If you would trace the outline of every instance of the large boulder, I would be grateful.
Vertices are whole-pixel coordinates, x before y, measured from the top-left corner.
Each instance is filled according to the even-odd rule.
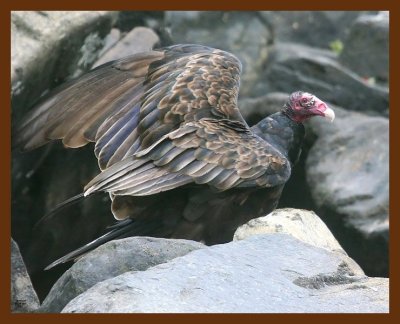
[[[164,263],[197,249],[204,248],[203,244],[197,242],[185,240],[172,240],[143,237],[133,237],[124,239],[108,242],[80,259],[68,270],[63,275],[52,288],[39,309],[40,312],[60,312],[68,302],[97,283],[117,276],[128,271],[144,271],[153,266]]]
[[[39,306],[39,300],[35,291],[33,288],[31,281],[26,269],[24,262],[20,253],[19,248],[15,241],[11,238],[11,312],[16,313],[26,313],[35,311]]]
[[[270,25],[273,32],[274,39],[277,41],[301,43],[306,45],[329,49],[331,46],[332,42],[339,41],[345,38],[349,32],[351,26],[355,19],[360,16],[363,12],[359,11],[262,11],[259,15]]]
[[[376,15],[363,15],[358,18],[351,27],[349,35],[345,38],[343,51],[339,58],[340,62],[345,66],[351,69],[364,78],[373,78],[378,81],[388,82],[389,76],[389,12],[381,12]]]
[[[62,312],[67,313],[130,313],[137,312],[162,313],[166,312],[215,313],[227,312],[232,313],[243,312],[272,313],[312,313],[319,312],[350,313],[388,312],[388,279],[366,277],[360,269],[349,257],[310,245],[296,239],[289,235],[276,233],[253,236],[243,240],[197,250],[167,263],[155,266],[145,271],[127,272],[117,277],[100,282],[68,303]]]
[[[328,228],[318,216],[312,211],[289,208],[285,208],[276,210],[266,216],[251,220],[237,229],[234,235],[234,240],[242,240],[254,235],[273,233],[284,233],[289,234],[298,239],[304,242],[317,247],[326,249],[333,252],[346,253],[332,234]]]
[[[269,92],[276,91],[282,91],[290,93],[299,90],[307,91],[316,94],[321,98],[334,104],[339,105],[347,109],[388,116],[389,100],[389,92],[388,88],[368,83],[363,79],[351,70],[338,63],[336,54],[331,51],[313,48],[293,43],[277,43],[271,49],[270,55],[264,74],[265,82],[260,82],[254,91],[259,95],[264,94],[267,88]]]
[[[120,40],[112,46],[94,63],[93,68],[110,61],[118,59],[129,56],[134,54],[151,50],[159,41],[159,37],[152,29],[144,27],[135,27]]]
[[[328,221],[331,226],[336,226],[339,240],[349,254],[356,258],[367,273],[387,273],[388,269],[389,207],[389,121],[385,118],[368,116],[334,107],[337,117],[331,125],[322,125],[319,120],[310,121],[311,127],[319,137],[309,152],[306,163],[307,180],[315,203],[322,216]],[[338,223],[343,224],[337,228]],[[348,237],[343,237],[346,232]]]
[[[253,89],[259,80],[261,69],[267,58],[267,47],[272,41],[272,36],[270,27],[261,17],[258,12],[237,12],[215,11],[211,12],[203,11],[167,11],[165,15],[165,24],[169,27],[172,39],[176,43],[196,43],[213,47],[228,51],[234,54],[240,59],[243,66],[242,81],[240,91],[240,95],[244,97],[254,95]]]
[[[71,75],[78,74],[83,71],[89,69],[95,60],[97,51],[102,47],[102,40],[111,28],[117,17],[117,12],[103,11],[71,11],[67,13],[59,11],[13,11],[11,15],[11,76],[13,103],[14,110],[23,109],[22,113],[46,90]]]
[[[265,95],[260,96],[256,97],[244,98],[239,98],[239,102],[238,105],[242,115],[246,121],[250,125],[254,125],[267,116],[277,112],[281,110],[284,104],[288,100],[289,94],[282,92],[272,92]]]

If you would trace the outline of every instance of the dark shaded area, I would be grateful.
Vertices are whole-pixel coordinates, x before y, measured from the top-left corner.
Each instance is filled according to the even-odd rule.
[[[53,270],[44,272],[43,269],[55,259],[86,243],[102,234],[107,226],[115,222],[109,210],[110,200],[107,194],[93,196],[62,210],[35,229],[34,226],[38,220],[64,200],[82,191],[83,186],[98,172],[97,161],[93,153],[93,147],[89,145],[79,150],[66,150],[59,141],[53,144],[27,153],[14,152],[14,168],[16,175],[12,182],[12,214],[19,217],[12,217],[12,236],[18,244],[34,286],[41,301],[44,298],[51,286],[68,267],[63,266]],[[23,177],[25,181],[17,181]]]
[[[128,32],[136,26],[147,26],[150,24],[158,24],[155,22],[162,20],[164,17],[164,11],[120,11],[118,17],[115,27],[121,30],[121,32]]]
[[[42,303],[52,287],[55,283],[62,275],[66,271],[73,265],[73,262],[69,262],[68,264],[61,265],[58,267],[47,271],[41,270],[34,272],[30,274],[31,280],[40,301]]]
[[[292,170],[292,174],[289,180],[285,186],[279,203],[277,208],[284,208],[286,207],[303,209],[310,210],[314,210],[314,204],[312,200],[311,194],[306,182],[306,178],[304,166],[306,153],[304,149],[303,150],[300,159],[294,169]]]

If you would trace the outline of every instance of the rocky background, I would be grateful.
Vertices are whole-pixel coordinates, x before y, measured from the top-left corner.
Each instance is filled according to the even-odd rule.
[[[108,243],[84,257],[71,268],[71,264],[44,272],[43,268],[55,259],[102,234],[105,227],[113,223],[107,195],[97,195],[64,210],[38,227],[33,226],[43,215],[65,199],[81,192],[82,188],[98,171],[92,145],[76,150],[66,150],[58,142],[28,153],[12,151],[12,312],[367,312],[388,312],[389,242],[389,105],[388,72],[389,17],[387,12],[195,12],[12,12],[12,70],[12,123],[18,122],[40,96],[63,82],[107,61],[152,48],[178,43],[198,43],[230,51],[244,63],[239,107],[250,125],[281,108],[288,94],[299,89],[313,93],[331,105],[337,117],[332,125],[317,117],[307,123],[307,137],[300,161],[285,189],[280,202],[280,209],[266,217],[254,220],[239,228],[232,243],[209,247],[191,241],[148,238],[131,238]]]

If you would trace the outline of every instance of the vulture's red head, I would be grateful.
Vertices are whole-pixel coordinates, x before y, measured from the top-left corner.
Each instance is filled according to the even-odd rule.
[[[301,122],[311,117],[316,116],[320,116],[328,118],[332,122],[335,117],[333,110],[329,108],[327,104],[312,94],[306,92],[298,91],[291,94],[287,103],[284,105],[283,112],[287,115],[293,120],[297,122]]]

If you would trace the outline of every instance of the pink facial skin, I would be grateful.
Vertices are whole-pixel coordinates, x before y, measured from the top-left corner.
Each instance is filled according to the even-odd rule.
[[[327,104],[315,96],[309,93],[299,91],[291,94],[289,98],[288,107],[291,111],[289,115],[294,121],[298,122],[302,122],[307,119],[314,116],[320,116],[328,118],[332,122],[335,117],[333,110],[329,108]]]

